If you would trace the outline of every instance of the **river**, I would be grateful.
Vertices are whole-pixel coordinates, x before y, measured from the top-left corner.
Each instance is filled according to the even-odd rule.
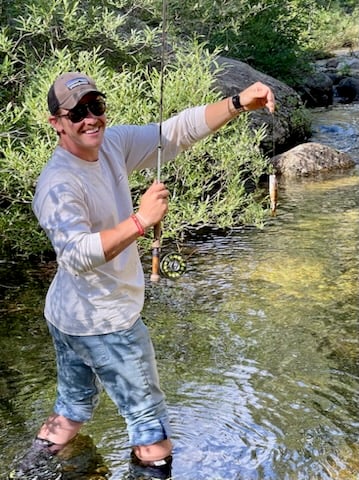
[[[151,331],[156,350],[162,386],[166,393],[173,428],[174,452],[173,476],[174,480],[358,480],[359,476],[359,369],[358,302],[359,242],[359,106],[340,106],[329,110],[313,111],[314,140],[350,152],[358,163],[356,168],[309,179],[280,183],[277,215],[268,219],[262,229],[240,227],[225,237],[217,236],[186,245],[183,253],[188,256],[187,272],[176,282],[163,279],[158,285],[148,285],[143,317]],[[50,412],[55,393],[55,373],[53,349],[42,318],[43,301],[51,274],[23,265],[2,262],[0,266],[1,299],[0,348],[0,479],[6,479],[14,460],[30,442],[39,424]],[[84,427],[79,452],[65,455],[63,479],[107,479],[124,480],[129,454],[124,423],[107,397],[103,396],[93,420]],[[150,271],[145,258],[145,270]]]

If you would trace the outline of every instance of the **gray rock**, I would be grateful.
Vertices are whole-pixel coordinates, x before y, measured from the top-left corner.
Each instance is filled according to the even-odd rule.
[[[347,154],[322,144],[311,142],[301,144],[282,154],[274,156],[271,161],[277,173],[287,177],[296,177],[313,175],[320,172],[328,171],[338,169],[347,169],[353,167],[355,164],[354,160]]]
[[[308,119],[304,112],[304,106],[300,97],[296,91],[282,82],[258,71],[246,64],[238,60],[222,57],[217,57],[216,63],[223,68],[222,72],[216,76],[217,88],[225,96],[230,96],[238,93],[257,81],[261,81],[271,87],[275,94],[277,107],[274,116],[265,109],[255,111],[250,113],[250,121],[253,128],[258,128],[264,124],[267,125],[267,130],[268,134],[263,144],[265,151],[271,151],[274,143],[277,151],[282,151],[306,139],[310,133],[309,128]],[[273,136],[273,124],[275,128]]]

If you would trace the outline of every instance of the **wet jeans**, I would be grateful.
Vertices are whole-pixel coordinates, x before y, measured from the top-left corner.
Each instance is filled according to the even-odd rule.
[[[131,328],[107,334],[87,336],[75,336],[64,334],[48,322],[49,329],[53,339],[57,357],[58,389],[54,412],[74,421],[83,422],[89,420],[98,402],[99,393],[103,387],[127,422],[130,445],[149,445],[170,437],[169,421],[163,393],[160,388],[154,351],[147,328],[140,317]]]

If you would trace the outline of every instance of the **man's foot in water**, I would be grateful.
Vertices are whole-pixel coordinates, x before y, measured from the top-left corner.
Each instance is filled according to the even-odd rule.
[[[35,480],[58,480],[62,477],[59,471],[59,464],[54,457],[60,451],[61,446],[40,438],[36,438],[29,449],[19,461],[14,470],[10,474],[9,479]]]
[[[128,476],[126,480],[168,480],[171,478],[172,468],[172,456],[169,456],[164,459],[159,461],[149,462],[143,462],[137,457],[133,451],[131,453],[131,460],[130,460]]]

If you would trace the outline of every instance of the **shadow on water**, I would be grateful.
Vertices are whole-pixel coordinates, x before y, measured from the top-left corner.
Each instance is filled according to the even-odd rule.
[[[354,480],[359,478],[358,408],[359,398],[358,278],[359,266],[359,171],[355,169],[341,174],[333,174],[314,179],[280,184],[278,214],[269,218],[263,229],[238,229],[229,236],[210,238],[205,242],[186,246],[187,251],[197,250],[190,258],[187,272],[176,282],[162,279],[159,285],[148,284],[144,318],[150,329],[156,349],[162,386],[166,393],[172,421],[175,448],[173,474],[174,480]],[[43,302],[49,279],[43,272],[33,271],[22,265],[10,265],[4,262],[0,266],[1,277],[0,368],[0,478],[5,479],[15,457],[29,444],[40,422],[50,411],[55,394],[55,371],[52,345],[42,318]],[[96,445],[97,450],[89,449],[93,455],[100,455],[110,472],[112,480],[122,480],[127,470],[129,451],[124,423],[107,397],[103,396],[92,422],[85,426],[82,433]],[[86,473],[76,474],[76,462],[72,462],[73,479],[101,479],[98,464]],[[150,268],[145,258],[145,268],[148,273]]]

